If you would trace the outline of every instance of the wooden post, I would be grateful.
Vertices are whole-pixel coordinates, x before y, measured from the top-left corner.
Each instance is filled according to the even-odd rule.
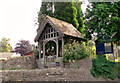
[[[41,58],[41,42],[39,40],[39,61]]]
[[[43,66],[45,66],[45,42],[43,42]]]
[[[39,59],[38,64],[38,68],[40,68],[41,64],[41,43],[40,40],[38,45],[39,45],[38,49],[39,47]]]
[[[62,38],[62,54],[63,56],[64,44],[64,38]]]
[[[49,66],[51,69],[51,55],[49,55]]]
[[[65,57],[63,56],[64,44],[64,38],[62,38],[62,57]],[[63,61],[63,68],[65,68],[65,63]]]
[[[56,39],[56,59],[58,59],[58,54],[59,50],[58,45],[58,39]]]

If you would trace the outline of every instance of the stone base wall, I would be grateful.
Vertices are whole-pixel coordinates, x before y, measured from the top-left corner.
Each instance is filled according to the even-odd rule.
[[[25,56],[17,57],[9,59],[6,61],[0,61],[0,62],[2,65],[2,69],[9,69],[16,68],[27,69],[36,68],[37,66],[37,64],[36,59],[34,55],[28,55],[30,56]]]
[[[57,68],[48,68],[44,69],[40,69],[24,70],[6,70],[0,71],[0,73],[1,71],[3,75],[2,80],[5,81],[9,81],[5,83],[30,83],[28,82],[33,83],[50,83],[48,82],[53,83],[63,83],[65,82],[63,81],[67,81],[64,83],[68,83],[69,83],[69,82],[69,81],[73,81],[74,82],[70,82],[71,83],[76,83],[76,81],[101,81],[105,81],[105,79],[99,78],[95,78],[91,75],[89,71],[86,71],[86,69],[73,69]],[[17,82],[11,82],[13,81],[19,81]],[[60,82],[55,82],[56,81],[62,81]],[[39,82],[34,82],[36,81],[41,81]],[[25,82],[20,82],[20,81],[24,81]],[[52,82],[53,80],[54,82]],[[42,82],[43,81],[45,82]],[[78,83],[80,82],[77,82]]]
[[[92,62],[91,58],[85,58],[87,59],[77,60],[65,63],[62,62],[62,60],[58,62],[60,62],[60,64],[61,65],[57,66],[55,61],[54,64],[51,64],[49,62],[47,67],[43,65],[45,64],[44,63],[43,59],[38,60],[40,59],[37,60],[38,66],[39,69],[44,68],[90,68],[92,66]]]
[[[67,68],[76,68],[74,67],[81,68],[85,68],[90,69],[92,65],[92,61],[91,58],[85,58],[87,59],[77,60],[71,62],[65,63],[64,67]]]
[[[3,68],[0,68],[1,69],[11,69],[15,68],[22,69],[29,69],[40,68],[40,69],[45,67],[41,65],[43,64],[39,63],[42,61],[38,59],[37,61],[34,55],[30,55],[28,56],[24,56],[8,59],[10,60],[4,61],[0,61],[0,62],[2,66],[1,67]],[[61,62],[60,66],[51,66],[47,68],[56,68],[54,67],[59,68],[76,68],[74,67],[81,68],[90,68],[92,64],[91,61],[91,59],[89,58],[85,58],[87,59],[80,60],[76,60],[73,62],[71,62],[63,64]]]

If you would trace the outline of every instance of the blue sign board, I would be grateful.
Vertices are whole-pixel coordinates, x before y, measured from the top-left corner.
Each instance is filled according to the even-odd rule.
[[[103,42],[99,41],[99,43],[97,40],[96,45],[96,54],[98,55],[102,54],[106,54],[113,53],[113,44],[110,42]]]

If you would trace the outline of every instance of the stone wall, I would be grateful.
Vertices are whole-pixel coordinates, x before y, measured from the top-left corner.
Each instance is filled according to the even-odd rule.
[[[69,68],[49,68],[37,69],[33,69],[29,70],[31,69],[19,70],[6,70],[0,71],[1,74],[2,72],[2,81],[8,81],[10,83],[14,83],[11,81],[26,81],[24,82],[29,81],[31,83],[33,83],[33,81],[40,81],[40,83],[42,83],[42,81],[111,81],[112,80],[108,80],[101,78],[103,77],[98,78],[94,78],[90,73],[90,70],[89,70],[91,67],[91,59],[87,58],[88,59],[78,60],[80,61],[76,61],[75,60],[76,64],[80,67],[75,69],[73,68],[71,68],[70,67],[71,66],[66,64],[67,66],[65,67],[69,67]],[[115,80],[113,81],[115,81],[119,80],[117,79]],[[57,82],[53,82],[55,83]],[[75,82],[71,82],[73,83]]]
[[[87,59],[77,60],[71,62],[65,63],[64,67],[67,68],[75,68],[75,64],[77,68],[83,68],[90,69],[92,65],[92,61],[91,58],[85,58]]]
[[[27,69],[36,68],[37,66],[36,60],[34,55],[31,55],[27,56],[23,56],[19,57],[11,58],[6,61],[0,61],[1,64],[2,62],[2,69],[9,69],[16,68]]]
[[[0,68],[1,69],[15,69],[13,68],[20,69],[28,69],[41,68],[45,68],[40,65],[42,64],[39,64],[39,60],[36,60],[35,56],[33,55],[28,55],[30,56],[25,56],[17,57],[9,59],[6,61],[0,61],[1,65],[2,63],[2,68]],[[58,67],[56,65],[56,68],[60,67],[60,68],[64,68],[62,67],[67,68],[74,68],[76,64],[76,67],[81,68],[82,66],[82,69],[84,65],[84,68],[90,68],[92,64],[91,61],[91,59],[89,58],[87,58],[82,60],[77,60],[73,62],[65,63],[63,67],[63,64],[62,66],[58,66]],[[38,67],[39,66],[41,67]]]
[[[26,70],[28,69],[24,70],[6,70],[0,71],[2,74],[3,75],[2,78],[3,81],[10,81],[8,82],[12,83],[12,81],[30,81],[28,82],[32,83],[35,81],[41,81],[39,82],[42,83],[42,81],[51,81],[51,82],[54,81],[53,83],[56,83],[56,81],[62,81],[66,81],[68,83],[67,81],[73,81],[73,82],[69,82],[71,83],[75,83],[74,82],[75,81],[107,81],[101,77],[99,78],[95,78],[90,74],[90,70],[89,70],[91,67],[91,59],[87,58],[88,59],[79,60],[81,61],[76,61],[76,64],[80,67],[75,69],[73,68],[50,68],[36,69]],[[70,66],[66,64],[66,65],[70,67]],[[38,83],[40,83],[38,82],[36,82]],[[63,82],[59,82],[61,83]]]
[[[46,68],[44,69],[40,69],[24,70],[6,70],[0,71],[0,73],[1,71],[3,75],[2,80],[5,81],[9,81],[9,83],[17,83],[17,82],[11,82],[14,81],[28,81],[30,82],[24,82],[26,83],[34,83],[34,82],[34,81],[41,81],[41,82],[40,83],[43,83],[42,81],[103,81],[106,79],[100,78],[95,78],[90,74],[89,70],[83,69],[73,69],[57,68]],[[64,83],[62,82],[49,82],[52,83]],[[74,83],[75,82],[71,82],[69,83]],[[36,82],[35,83],[38,83],[40,82]],[[66,82],[68,83],[70,82]],[[18,82],[19,83],[21,82]],[[22,82],[23,83],[25,83],[23,82]],[[46,82],[45,83],[48,83]]]

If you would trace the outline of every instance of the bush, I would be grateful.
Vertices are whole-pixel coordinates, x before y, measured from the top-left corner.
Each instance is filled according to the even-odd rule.
[[[115,59],[115,62],[120,62],[120,57],[117,57],[117,59]]]
[[[77,43],[71,44],[66,44],[64,47],[63,58],[64,56],[63,61],[66,62],[70,60],[79,60],[85,58],[89,56],[89,52],[88,54],[86,47],[82,44],[80,44],[76,42]]]
[[[39,59],[39,51],[40,50],[36,49],[32,52],[34,52],[34,56],[38,59]]]
[[[91,73],[94,77],[98,77],[102,76],[103,78],[108,79],[108,78],[113,80],[118,77],[119,77],[119,73],[120,67],[116,64],[118,63],[112,62],[106,59],[105,55],[98,55],[97,58],[92,60],[92,64]]]

